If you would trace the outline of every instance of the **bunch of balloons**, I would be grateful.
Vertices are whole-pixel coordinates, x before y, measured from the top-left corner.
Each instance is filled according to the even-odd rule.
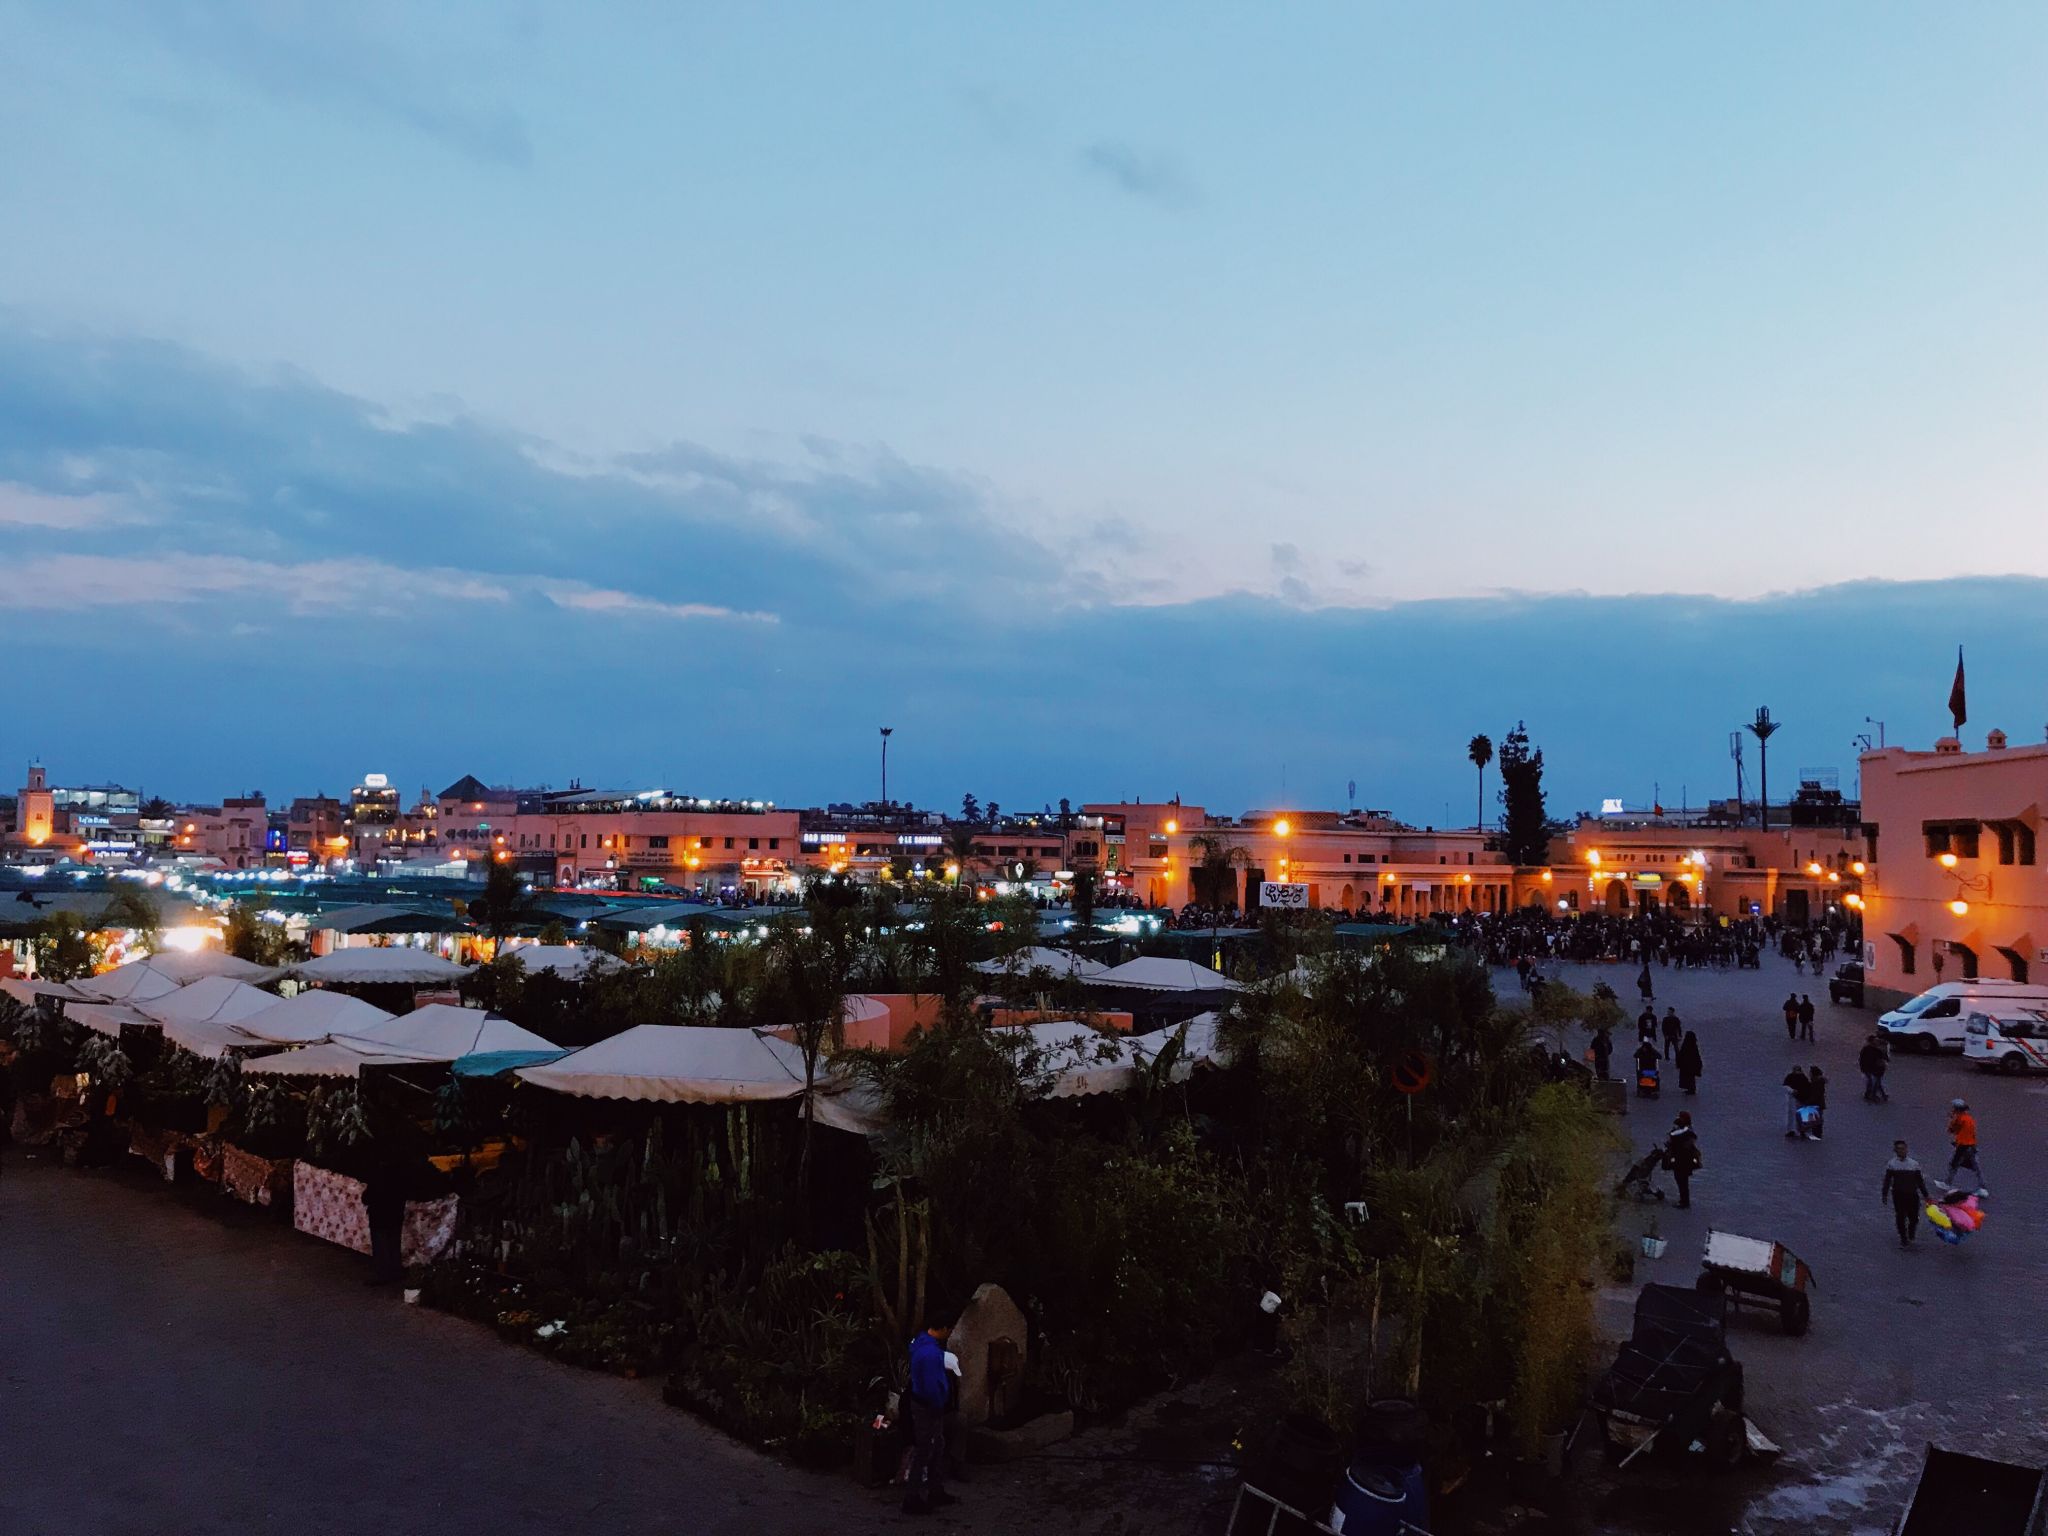
[[[1971,1194],[1962,1199],[1943,1204],[1929,1203],[1925,1212],[1937,1238],[1951,1245],[1960,1244],[1967,1235],[1981,1229],[1986,1215],[1976,1194]]]

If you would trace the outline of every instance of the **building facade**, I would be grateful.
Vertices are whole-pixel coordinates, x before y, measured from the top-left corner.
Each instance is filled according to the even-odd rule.
[[[1867,990],[1886,1007],[1940,982],[1981,976],[2038,981],[2048,976],[2048,872],[2038,848],[2043,808],[2048,805],[2048,745],[2010,746],[2002,732],[1992,731],[1979,751],[1965,751],[1959,739],[1946,737],[1929,752],[1890,747],[1861,757],[1867,872],[1862,887]]]

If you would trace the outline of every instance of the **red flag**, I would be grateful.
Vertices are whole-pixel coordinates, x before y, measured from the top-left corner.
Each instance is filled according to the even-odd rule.
[[[1967,719],[1966,704],[1965,677],[1962,649],[1959,645],[1957,666],[1948,704],[1949,711],[1952,715],[1957,734]]]

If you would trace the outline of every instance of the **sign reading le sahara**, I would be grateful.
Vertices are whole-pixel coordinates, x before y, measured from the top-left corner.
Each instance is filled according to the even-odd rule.
[[[1260,884],[1260,902],[1263,907],[1282,909],[1306,910],[1309,904],[1309,886],[1305,883],[1288,883],[1267,881]]]

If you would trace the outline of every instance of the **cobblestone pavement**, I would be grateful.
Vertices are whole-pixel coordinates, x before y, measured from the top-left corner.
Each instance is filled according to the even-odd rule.
[[[1637,1263],[1637,1279],[1690,1284],[1709,1227],[1782,1241],[1808,1261],[1819,1279],[1809,1336],[1787,1338],[1770,1312],[1744,1310],[1730,1328],[1733,1352],[1744,1364],[1751,1417],[1785,1449],[1778,1466],[1713,1482],[1669,1480],[1631,1468],[1595,1524],[1615,1536],[1742,1532],[1744,1536],[1887,1536],[1917,1475],[1925,1443],[2035,1464],[2048,1461],[2048,1356],[2038,1306],[2048,1295],[2048,1082],[1983,1074],[1952,1057],[1898,1059],[1888,1074],[1889,1104],[1865,1105],[1855,1057],[1876,1013],[1827,1004],[1824,979],[1795,976],[1789,963],[1767,958],[1762,972],[1653,971],[1660,1013],[1668,1002],[1699,1035],[1706,1069],[1695,1099],[1678,1094],[1669,1068],[1660,1101],[1630,1100],[1626,1128],[1639,1153],[1660,1137],[1679,1108],[1692,1110],[1707,1166],[1693,1181],[1693,1208],[1625,1206],[1624,1228],[1640,1231],[1652,1210],[1670,1247],[1662,1261]],[[1905,1137],[1932,1181],[1947,1169],[1946,1106],[1960,1094],[1979,1114],[1990,1216],[1983,1231],[1956,1248],[1933,1241],[1924,1222],[1917,1246],[1902,1251],[1878,1189],[1893,1137]],[[1806,1143],[1783,1137],[1783,1076],[1793,1064],[1822,1064],[1830,1082],[1826,1140]],[[1790,987],[1815,996],[1816,1042],[1788,1042],[1778,1007]],[[1634,968],[1555,967],[1576,988],[1605,977],[1635,1010]],[[1603,1294],[1603,1320],[1616,1335],[1627,1331],[1632,1289]],[[1504,998],[1516,988],[1511,971],[1495,978]]]

